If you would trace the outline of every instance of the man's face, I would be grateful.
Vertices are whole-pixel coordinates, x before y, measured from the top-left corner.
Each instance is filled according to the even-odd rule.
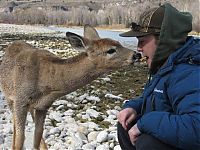
[[[147,61],[146,59],[148,67],[150,68],[153,57],[155,52],[157,48],[157,46],[155,36],[151,35],[145,35],[147,36],[139,37],[138,38],[138,51],[141,52],[142,52],[143,56],[146,57]]]

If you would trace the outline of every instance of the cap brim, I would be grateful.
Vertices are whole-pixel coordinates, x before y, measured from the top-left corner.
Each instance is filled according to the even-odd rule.
[[[146,32],[142,32],[130,30],[131,31],[129,31],[119,34],[119,36],[124,37],[139,37],[144,36],[152,33]]]

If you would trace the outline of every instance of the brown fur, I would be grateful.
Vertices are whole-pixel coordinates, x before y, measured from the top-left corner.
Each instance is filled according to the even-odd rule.
[[[69,93],[89,83],[101,75],[113,69],[116,69],[130,64],[132,56],[136,53],[121,46],[118,42],[108,39],[100,40],[96,30],[86,25],[85,30],[86,34],[82,41],[87,41],[84,46],[89,49],[75,57],[67,59],[62,59],[45,50],[40,50],[22,41],[13,42],[7,49],[0,68],[0,82],[2,90],[13,114],[13,138],[12,149],[20,150],[23,149],[25,124],[26,120],[27,112],[30,111],[35,123],[34,145],[34,149],[42,148],[47,149],[47,146],[42,138],[43,126],[47,110],[56,99]],[[106,51],[113,47],[117,49],[117,53],[107,55]],[[87,32],[92,32],[90,38],[90,33]]]

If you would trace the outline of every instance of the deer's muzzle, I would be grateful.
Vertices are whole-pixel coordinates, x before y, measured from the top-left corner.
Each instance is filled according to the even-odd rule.
[[[142,57],[142,55],[141,54],[136,52],[133,56],[132,58],[133,62],[140,62],[140,60]]]

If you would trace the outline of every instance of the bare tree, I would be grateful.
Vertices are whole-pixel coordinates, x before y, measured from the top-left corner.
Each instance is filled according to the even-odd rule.
[[[125,1],[114,0],[108,3],[107,1],[102,2],[102,8],[98,10],[93,11],[87,6],[82,5],[73,7],[70,7],[66,10],[62,10],[61,8],[57,10],[53,10],[49,8],[46,11],[46,8],[40,9],[36,7],[32,7],[28,9],[22,9],[16,10],[11,13],[0,13],[0,22],[12,23],[25,24],[55,24],[60,25],[58,24],[79,25],[90,24],[94,26],[103,25],[123,24],[127,27],[129,27],[130,23],[138,20],[138,18],[143,11],[149,8],[156,7],[166,2],[169,2],[179,10],[182,11],[189,11],[193,16],[193,29],[199,32],[199,28],[200,20],[199,15],[200,11],[199,4],[199,0],[145,0]],[[67,2],[73,3],[73,1],[69,0]]]

